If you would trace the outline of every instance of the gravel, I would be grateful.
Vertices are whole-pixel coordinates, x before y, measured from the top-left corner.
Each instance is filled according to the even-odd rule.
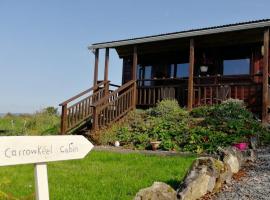
[[[229,184],[225,186],[221,192],[212,197],[213,200],[270,200],[270,151],[269,147],[264,149],[260,149],[256,152],[258,153],[258,158],[255,163],[250,163],[243,168],[247,174],[240,180],[234,180]]]

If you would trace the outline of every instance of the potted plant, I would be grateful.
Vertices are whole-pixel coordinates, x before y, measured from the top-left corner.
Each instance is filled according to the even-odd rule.
[[[206,73],[208,70],[208,66],[202,65],[201,67],[200,65],[200,70],[202,73]]]
[[[152,145],[152,150],[155,151],[158,149],[161,142],[162,141],[158,141],[152,140],[154,141],[150,141],[151,147]]]
[[[153,151],[156,151],[158,149],[161,142],[161,141],[158,140],[158,135],[156,134],[154,134],[153,137],[150,142],[151,146]]]
[[[242,136],[238,136],[240,137],[236,137],[233,142],[233,146],[241,151],[243,151],[247,149],[248,147],[248,145],[247,138]]]

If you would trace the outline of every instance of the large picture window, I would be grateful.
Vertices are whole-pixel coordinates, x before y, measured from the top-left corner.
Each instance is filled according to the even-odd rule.
[[[244,59],[243,59],[225,60],[223,62],[223,75],[246,75],[250,74],[250,59],[248,58]]]
[[[189,63],[180,63],[182,64],[177,64],[176,73],[176,77],[179,78],[184,78],[189,76]]]

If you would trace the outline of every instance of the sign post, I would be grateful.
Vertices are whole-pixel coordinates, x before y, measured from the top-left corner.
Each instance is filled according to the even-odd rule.
[[[35,165],[35,180],[36,196],[36,200],[49,200],[48,176],[47,175],[47,162],[59,161],[76,159],[80,159],[84,158],[93,147],[93,144],[86,139],[85,137],[76,135],[71,135],[67,136],[0,136],[0,166],[16,165],[23,164],[29,164],[31,163]]]
[[[40,164],[35,164],[35,180],[36,196],[36,200],[48,200],[49,198],[48,178],[47,175],[47,164],[45,163],[38,163]]]

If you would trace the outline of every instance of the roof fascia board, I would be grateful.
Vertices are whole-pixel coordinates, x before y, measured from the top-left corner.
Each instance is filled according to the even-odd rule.
[[[122,46],[138,44],[151,42],[167,40],[174,39],[189,37],[201,36],[203,35],[214,34],[219,33],[236,31],[252,29],[265,27],[270,26],[270,21],[265,21],[267,22],[260,22],[248,24],[234,25],[232,26],[215,28],[211,29],[211,28],[203,30],[191,31],[176,33],[162,35],[145,37],[146,38],[139,38],[110,42],[106,43],[94,44],[88,47],[89,50],[99,49],[106,48],[112,48]]]

